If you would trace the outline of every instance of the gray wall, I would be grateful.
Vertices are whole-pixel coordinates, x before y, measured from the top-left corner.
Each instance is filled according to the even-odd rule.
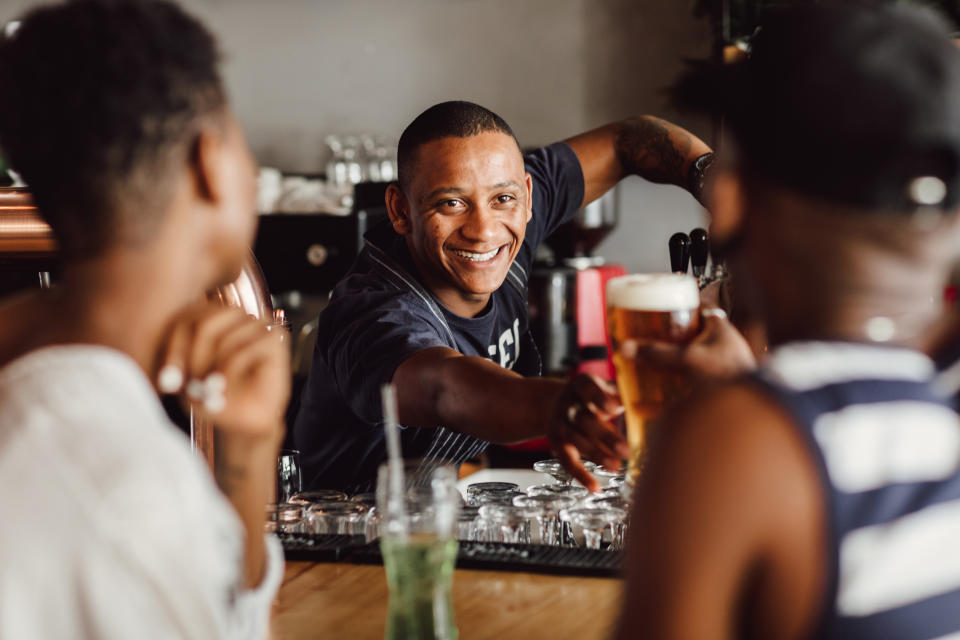
[[[633,113],[653,113],[678,121],[706,138],[710,132],[704,122],[681,119],[666,106],[661,90],[673,80],[684,58],[705,56],[709,50],[708,25],[692,18],[688,0],[183,0],[219,37],[226,55],[225,75],[233,101],[260,162],[289,170],[321,171],[326,159],[322,138],[328,133],[372,132],[396,138],[409,120],[430,104],[453,97],[476,101],[500,113],[511,123],[524,145],[544,144]],[[631,270],[662,270],[668,268],[665,240],[675,230],[687,230],[702,223],[702,211],[682,190],[630,179],[621,188],[622,226],[598,251],[612,261],[622,262]],[[36,1],[0,0],[0,19],[6,20]]]

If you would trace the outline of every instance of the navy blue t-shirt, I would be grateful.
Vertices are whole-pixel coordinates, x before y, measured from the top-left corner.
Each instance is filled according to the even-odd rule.
[[[448,311],[420,280],[404,239],[385,223],[367,232],[366,245],[349,272],[335,287],[329,305],[320,313],[316,348],[294,427],[294,445],[300,450],[304,484],[309,489],[330,488],[354,492],[370,490],[375,485],[377,466],[386,459],[379,387],[391,380],[396,368],[410,356],[430,347],[450,347],[465,355],[485,357],[524,376],[540,375],[540,360],[528,331],[527,280],[538,244],[578,210],[584,195],[584,181],[578,158],[566,143],[557,143],[525,155],[525,165],[533,180],[532,215],[526,229],[525,239],[503,285],[493,293],[486,309],[476,317],[466,318]],[[439,426],[435,428],[405,428],[400,432],[404,456],[458,464],[486,449],[487,442]]]

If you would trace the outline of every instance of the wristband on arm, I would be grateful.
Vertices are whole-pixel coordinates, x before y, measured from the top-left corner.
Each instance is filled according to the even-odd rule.
[[[694,161],[690,167],[687,178],[687,187],[690,193],[703,205],[702,194],[705,181],[708,171],[715,159],[714,153],[709,152],[700,156]]]

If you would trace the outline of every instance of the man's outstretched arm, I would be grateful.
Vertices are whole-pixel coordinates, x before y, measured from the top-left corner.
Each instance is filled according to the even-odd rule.
[[[578,376],[568,383],[545,378],[525,378],[484,358],[466,356],[445,347],[433,347],[415,354],[399,365],[392,378],[397,390],[400,423],[410,426],[427,428],[441,426],[492,442],[504,444],[544,436],[549,439],[555,452],[575,477],[591,489],[598,489],[595,481],[580,463],[582,457],[616,469],[628,452],[624,438],[611,422],[622,410],[616,391],[600,380],[586,375]]]
[[[598,198],[627,175],[637,175],[652,182],[677,185],[689,190],[692,165],[699,157],[711,152],[710,147],[693,134],[678,126],[654,116],[642,115],[606,125],[566,140],[580,160],[585,184],[584,205]]]

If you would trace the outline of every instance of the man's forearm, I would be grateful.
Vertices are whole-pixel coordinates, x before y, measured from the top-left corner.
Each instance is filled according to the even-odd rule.
[[[690,168],[697,158],[712,151],[706,143],[682,128],[654,116],[635,116],[618,124],[615,141],[616,156],[625,173],[638,175],[652,182],[672,184],[687,188]]]
[[[674,184],[690,190],[690,169],[697,158],[711,151],[708,145],[682,128],[654,116],[636,116],[619,122],[611,123],[565,140],[574,151],[580,163],[584,179],[584,193],[583,206],[600,197],[627,175],[638,175],[652,182]]]
[[[425,351],[413,357],[399,367],[393,379],[398,389],[401,422],[409,426],[426,427],[442,426],[495,443],[507,444],[545,435],[546,422],[564,386],[562,381],[543,378],[525,378],[490,361],[479,357],[440,357]]]

